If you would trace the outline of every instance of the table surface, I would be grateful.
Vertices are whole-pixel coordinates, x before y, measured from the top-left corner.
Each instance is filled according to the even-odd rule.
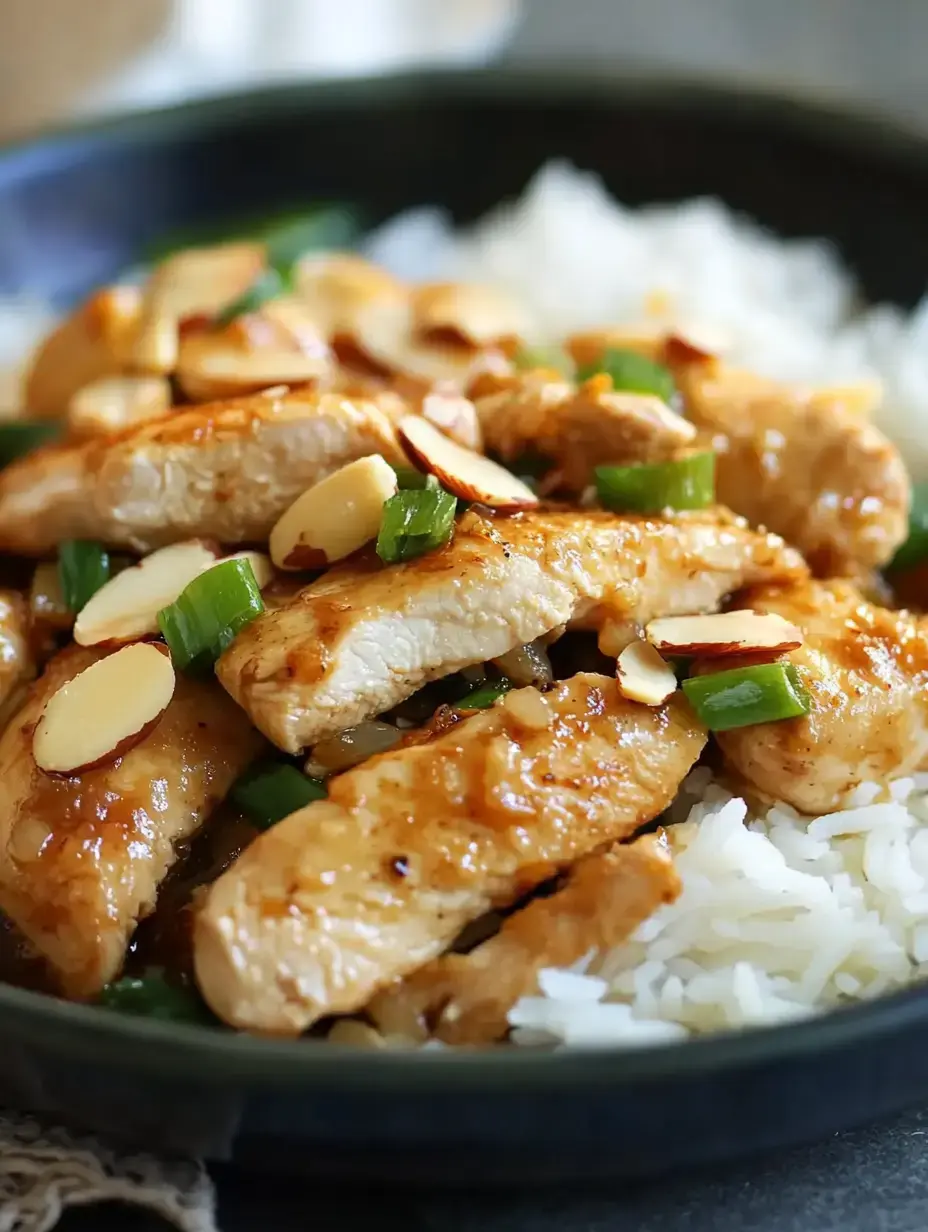
[[[571,1232],[813,1232],[923,1232],[928,1226],[928,1113],[913,1112],[891,1123],[838,1135],[814,1147],[782,1152],[735,1166],[609,1192],[578,1192],[560,1189],[485,1194],[331,1189],[222,1171],[217,1174],[220,1232],[304,1232],[343,1232],[370,1224],[385,1232]],[[61,1221],[59,1232],[162,1232],[166,1224],[115,1206],[72,1212]]]

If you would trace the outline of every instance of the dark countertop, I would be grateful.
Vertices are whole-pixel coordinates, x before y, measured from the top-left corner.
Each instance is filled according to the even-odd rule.
[[[314,1232],[342,1232],[368,1225],[382,1232],[589,1232],[813,1232],[924,1232],[928,1225],[928,1110],[909,1114],[889,1124],[837,1135],[819,1146],[780,1153],[732,1167],[609,1192],[578,1192],[564,1189],[488,1193],[323,1190],[297,1181],[237,1175],[222,1169],[217,1173],[220,1232],[298,1232],[310,1226]],[[120,1208],[95,1208],[68,1214],[58,1227],[62,1232],[165,1232],[162,1221]]]

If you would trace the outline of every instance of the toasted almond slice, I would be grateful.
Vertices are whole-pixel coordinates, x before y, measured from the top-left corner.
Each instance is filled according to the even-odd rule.
[[[712,361],[718,358],[731,348],[731,337],[721,329],[704,323],[680,323],[674,325],[667,335],[664,342],[664,361],[672,367],[677,364],[698,363]]]
[[[308,254],[296,263],[294,273],[296,291],[317,326],[329,338],[341,334],[355,336],[358,313],[374,304],[406,306],[409,296],[408,288],[386,271],[357,255],[345,253]]]
[[[68,409],[68,425],[75,436],[90,436],[106,434],[159,415],[171,407],[171,390],[169,382],[161,376],[115,376],[101,378],[80,388],[71,399]]]
[[[478,502],[497,509],[516,510],[538,505],[538,498],[529,487],[497,463],[456,443],[423,418],[408,415],[399,422],[398,429],[401,440],[411,457],[425,470],[435,475],[446,489],[463,499]]]
[[[37,767],[51,774],[75,775],[115,760],[137,744],[152,730],[171,701],[175,685],[174,667],[164,648],[150,643],[136,643],[94,663],[63,686],[50,698],[36,727],[33,738],[33,754]]]
[[[616,672],[619,691],[625,698],[651,706],[661,706],[677,689],[677,680],[672,667],[662,659],[654,647],[641,639],[626,646],[617,659]]]
[[[273,564],[269,557],[263,553],[253,550],[244,550],[213,560],[204,566],[204,569],[209,569],[228,561],[240,559],[248,561],[251,565],[259,589],[263,590],[274,581],[276,574]]]
[[[531,323],[521,304],[498,288],[481,284],[453,283],[424,284],[414,290],[412,300],[414,327],[423,337],[435,333],[459,336],[462,342],[476,348],[512,339],[517,340],[530,332]]]
[[[397,492],[397,481],[394,469],[378,455],[371,455],[344,466],[303,493],[278,520],[269,537],[270,557],[278,569],[297,570],[322,568],[351,554],[376,537],[380,526],[384,502]]]
[[[74,639],[80,645],[88,646],[109,642],[129,642],[158,632],[157,612],[174,602],[189,582],[205,569],[216,563],[216,553],[203,541],[195,540],[169,546],[152,553],[137,565],[123,571],[104,584],[78,614],[74,628]]]
[[[455,388],[439,387],[427,394],[422,400],[422,416],[451,439],[467,449],[477,452],[482,451],[483,443],[479,420],[474,403]]]
[[[650,622],[645,629],[646,639],[662,653],[688,656],[705,655],[714,657],[735,654],[758,652],[777,654],[802,646],[803,635],[797,627],[775,613],[759,613],[752,610],[736,610],[725,613],[661,618]]]

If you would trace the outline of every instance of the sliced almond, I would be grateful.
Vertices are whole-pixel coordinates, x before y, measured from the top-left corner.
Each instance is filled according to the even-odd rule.
[[[123,571],[104,584],[78,614],[74,628],[74,639],[80,645],[89,646],[109,642],[129,642],[158,632],[157,612],[174,602],[186,586],[205,569],[216,563],[216,554],[204,541],[194,540],[169,546],[152,553],[137,565]]]
[[[175,685],[174,667],[164,649],[150,643],[137,643],[97,661],[60,688],[48,701],[33,735],[33,754],[37,766],[50,774],[74,775],[108,763],[123,755],[140,742],[155,726],[172,699]]]
[[[206,570],[229,561],[240,559],[248,561],[251,565],[259,589],[263,590],[274,581],[276,574],[273,564],[269,557],[263,553],[253,550],[244,550],[213,560],[205,566]]]
[[[425,419],[408,415],[399,422],[398,431],[405,449],[421,468],[435,475],[446,489],[465,500],[478,502],[497,509],[516,510],[538,505],[538,498],[529,487],[497,463],[454,442]]]
[[[426,419],[451,439],[467,449],[477,452],[482,450],[483,440],[476,408],[471,400],[463,395],[455,388],[435,388],[423,398],[421,412]]]
[[[675,324],[664,340],[664,360],[670,367],[679,364],[707,362],[717,359],[731,348],[731,337],[721,329],[700,322],[695,324],[687,323]]]
[[[645,641],[639,640],[627,645],[617,659],[616,673],[619,692],[628,699],[651,706],[661,706],[677,689],[677,680],[672,667],[662,659],[659,653]]]
[[[158,376],[113,376],[101,378],[84,386],[73,395],[68,406],[68,425],[73,435],[85,437],[107,434],[163,413],[171,406],[171,386],[165,378]]]
[[[355,336],[358,314],[372,305],[399,305],[405,309],[409,296],[408,288],[383,269],[353,254],[329,253],[306,256],[297,262],[294,273],[296,291],[316,325],[330,339],[336,335]]]
[[[384,502],[397,492],[397,481],[394,469],[378,455],[371,455],[346,465],[302,494],[278,520],[269,537],[270,557],[278,569],[297,570],[322,568],[355,552],[378,535]]]
[[[530,319],[519,301],[495,287],[471,283],[438,283],[419,286],[412,294],[412,308],[414,328],[423,337],[438,334],[476,349],[521,338],[531,331]]]
[[[802,631],[775,613],[761,613],[748,609],[710,615],[668,617],[651,621],[645,628],[646,638],[656,649],[665,654],[688,656],[704,655],[715,657],[733,654],[759,652],[778,654],[800,647],[803,641]]]

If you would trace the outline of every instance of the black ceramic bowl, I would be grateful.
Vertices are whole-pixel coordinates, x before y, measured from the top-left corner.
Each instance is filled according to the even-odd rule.
[[[639,203],[715,192],[786,235],[829,235],[857,272],[869,296],[911,303],[920,295],[928,273],[928,158],[921,142],[875,124],[742,95],[569,76],[491,73],[292,89],[98,125],[9,150],[0,157],[0,293],[31,289],[63,305],[125,266],[162,233],[329,197],[360,201],[376,219],[411,203],[439,201],[464,221],[518,190],[545,159],[558,154],[599,171],[622,199]],[[459,1180],[470,1185],[498,1180],[631,1176],[811,1138],[928,1098],[928,994],[918,990],[801,1024],[634,1052],[356,1054],[310,1041],[283,1043],[129,1018],[0,987],[0,1102],[50,1114],[145,1144],[311,1173]]]

